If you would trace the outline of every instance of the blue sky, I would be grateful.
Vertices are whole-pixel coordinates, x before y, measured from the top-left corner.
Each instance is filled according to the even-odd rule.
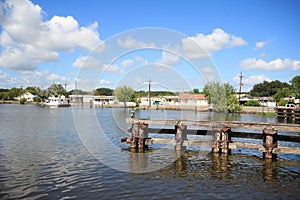
[[[39,86],[47,87],[54,83],[68,83],[68,90],[74,89],[76,81],[78,87],[85,90],[91,90],[97,87],[108,87],[113,88],[123,85],[128,85],[136,89],[146,89],[146,82],[151,78],[154,89],[166,89],[174,91],[184,91],[196,88],[202,89],[205,84],[210,81],[219,81],[228,82],[237,89],[239,81],[238,73],[243,72],[243,91],[249,91],[254,84],[265,81],[278,80],[287,82],[300,73],[300,20],[300,3],[296,0],[248,1],[244,0],[214,1],[167,1],[118,1],[114,0],[106,1],[90,0],[84,1],[64,0],[36,0],[30,1],[13,0],[1,2],[0,23],[1,27],[0,44],[1,48],[0,63],[0,88]]]

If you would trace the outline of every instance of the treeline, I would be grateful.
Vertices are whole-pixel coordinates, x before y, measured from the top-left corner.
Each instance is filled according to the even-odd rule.
[[[278,80],[272,81],[271,82],[265,81],[261,83],[254,85],[254,86],[250,92],[250,95],[254,97],[272,97],[274,98],[276,102],[280,102],[285,97],[291,97],[300,98],[300,76],[298,75],[290,79],[290,83],[282,82]]]

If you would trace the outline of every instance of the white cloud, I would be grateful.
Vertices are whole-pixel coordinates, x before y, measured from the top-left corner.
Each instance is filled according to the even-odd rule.
[[[179,64],[180,64],[180,57],[177,55],[176,54],[164,51],[162,51],[162,56],[161,60],[156,61],[157,63],[169,66],[175,66]]]
[[[252,69],[271,70],[284,70],[291,69],[295,71],[298,70],[300,70],[300,61],[298,60],[292,60],[288,59],[288,58],[283,60],[278,58],[269,62],[267,62],[261,59],[251,58],[250,58],[243,60],[240,64],[240,66],[244,69]]]
[[[90,56],[82,56],[78,58],[77,58],[75,62],[72,65],[73,67],[78,68],[82,68],[86,69],[99,67],[100,61]]]
[[[184,38],[182,40],[182,46],[184,53],[184,55],[191,59],[200,58],[208,56],[212,53],[220,50],[224,48],[225,48],[248,45],[246,41],[240,37],[235,36],[225,32],[221,29],[220,28],[216,28],[211,34],[207,35],[201,34],[202,33],[195,35],[197,36]]]
[[[118,65],[112,64],[104,64],[102,67],[102,71],[106,72],[115,73],[120,73],[120,74],[124,73],[124,70],[119,67]]]
[[[260,42],[256,42],[255,47],[255,49],[259,49],[264,47],[267,43],[268,42],[262,41]]]
[[[272,80],[268,77],[264,75],[253,75],[246,78],[242,79],[242,84],[243,82],[242,88],[242,92],[248,92],[252,89],[255,84],[261,83],[265,81],[271,82]],[[235,85],[239,86],[240,80],[239,74],[237,74],[233,79],[235,83]]]
[[[131,59],[127,59],[123,61],[122,60],[121,65],[124,66],[126,68],[131,66],[133,64],[133,60]]]
[[[64,17],[54,16],[48,21],[43,21],[42,16],[43,12],[40,6],[36,5],[29,1],[10,0],[5,2],[1,2],[0,16],[0,20],[2,31],[0,37],[0,43],[2,50],[0,57],[0,67],[18,70],[33,70],[38,68],[38,64],[42,62],[59,61],[59,51],[72,51],[78,47],[84,50],[92,51],[101,41],[97,31],[98,25],[96,22],[87,27],[79,26],[78,22],[71,16]]]
[[[117,42],[121,47],[128,48],[155,48],[155,44],[153,43],[145,43],[141,41],[136,40],[130,36],[127,36],[125,40],[118,39]]]
[[[105,86],[111,86],[112,84],[112,82],[108,80],[104,80],[102,79],[99,81],[100,87]]]
[[[30,86],[39,86],[44,88],[44,89],[48,87],[54,83],[58,83],[63,84],[67,82],[70,83],[70,78],[65,76],[59,75],[48,70],[41,70],[43,71],[37,70],[33,70],[35,71],[24,71],[16,73],[13,77],[9,75],[4,72],[0,71],[0,87],[8,87],[6,88],[15,87],[20,87],[21,84],[25,87]]]
[[[0,87],[8,86],[12,86],[16,85],[17,81],[17,79],[9,76],[8,74],[0,70]]]
[[[214,68],[210,67],[204,67],[199,70],[203,73],[215,73],[216,72]]]

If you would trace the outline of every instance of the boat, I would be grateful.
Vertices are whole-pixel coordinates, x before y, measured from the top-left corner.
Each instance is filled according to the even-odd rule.
[[[69,107],[70,105],[69,103],[65,101],[65,97],[64,96],[58,97],[52,96],[48,98],[44,104],[43,102],[43,106],[54,107]]]

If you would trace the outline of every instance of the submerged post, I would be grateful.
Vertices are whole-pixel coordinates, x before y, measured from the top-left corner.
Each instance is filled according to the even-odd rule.
[[[185,150],[186,148],[183,144],[184,140],[187,140],[187,127],[183,125],[179,120],[175,125],[175,142],[176,142],[175,146],[175,150],[178,151]]]
[[[263,155],[264,158],[276,158],[277,156],[278,155],[274,153],[274,151],[277,147],[277,130],[274,130],[274,128],[270,129],[264,128],[263,131],[263,145],[265,149]]]
[[[229,143],[231,140],[230,131],[231,133],[231,128],[229,127],[224,127],[222,128],[221,141],[221,152],[225,154],[230,153],[229,144]]]
[[[222,128],[217,127],[213,127],[212,132],[212,152],[215,153],[221,153],[225,154],[230,153],[229,144],[229,143],[231,139],[230,132],[231,132],[231,128],[226,126]]]
[[[146,138],[148,138],[148,124],[141,123],[139,124],[138,137],[138,147],[139,149],[143,149],[148,147],[149,146],[145,145]]]
[[[221,139],[221,129],[218,127],[213,127],[212,130],[212,151],[213,153],[217,153],[220,152],[220,147],[219,142]]]

